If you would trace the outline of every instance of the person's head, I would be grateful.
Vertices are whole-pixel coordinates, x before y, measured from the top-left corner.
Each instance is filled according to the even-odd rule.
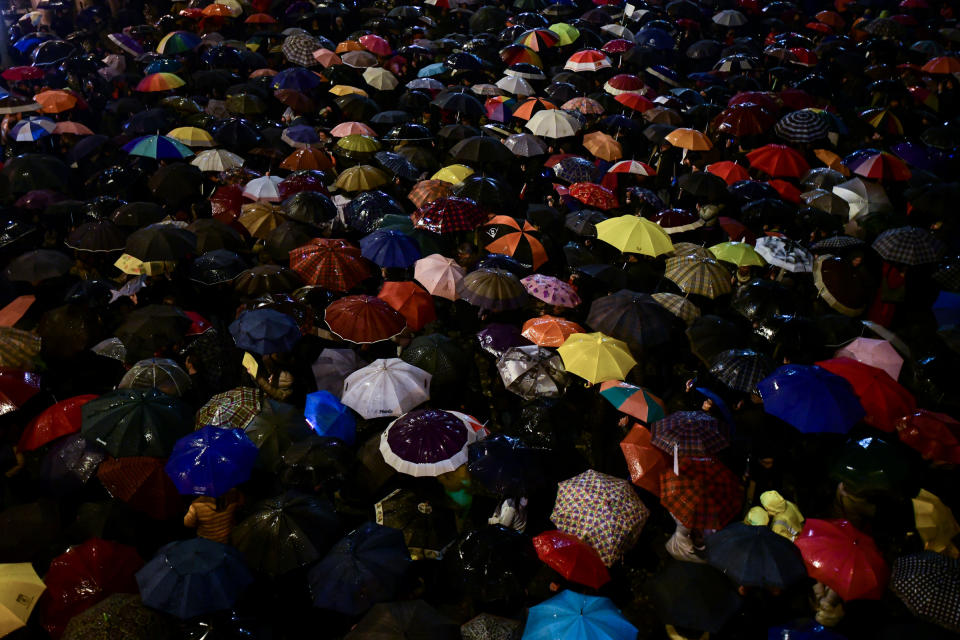
[[[784,512],[787,506],[786,501],[780,493],[774,490],[770,490],[761,494],[760,499],[761,504],[766,511],[770,514],[776,514]]]

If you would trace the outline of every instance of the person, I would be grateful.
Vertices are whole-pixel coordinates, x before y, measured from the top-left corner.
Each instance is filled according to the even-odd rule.
[[[234,487],[222,496],[215,498],[208,496],[199,496],[193,500],[183,520],[184,526],[197,529],[197,536],[217,542],[228,543],[235,524],[235,517],[237,509],[242,505],[244,500],[243,495]]]
[[[803,526],[804,518],[795,504],[785,499],[777,490],[767,490],[760,495],[760,501],[763,508],[768,514],[770,522],[770,528],[776,533],[792,541],[800,534]]]
[[[702,539],[702,534],[698,530],[689,528],[682,523],[676,517],[671,514],[676,526],[674,532],[664,545],[669,555],[675,559],[681,561],[699,563],[706,563],[706,547]]]

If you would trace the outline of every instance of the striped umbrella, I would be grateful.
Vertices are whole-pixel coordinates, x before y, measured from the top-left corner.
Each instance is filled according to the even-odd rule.
[[[509,216],[494,216],[481,228],[481,234],[491,241],[484,247],[487,251],[512,256],[523,266],[536,270],[548,260],[546,251],[539,239],[536,228],[526,220],[521,221]]]
[[[147,75],[136,85],[136,91],[143,92],[155,92],[172,90],[184,86],[186,83],[178,76],[172,73],[159,72]]]
[[[774,130],[778,137],[792,144],[810,143],[827,137],[829,130],[829,125],[825,117],[818,111],[811,109],[802,109],[785,114],[777,123]]]
[[[178,54],[193,50],[200,45],[201,39],[197,34],[186,31],[179,30],[168,33],[160,40],[156,48],[157,53],[169,55],[172,54]]]
[[[32,117],[19,122],[9,131],[8,136],[11,140],[18,142],[32,142],[51,135],[56,125],[52,120],[46,118]]]
[[[41,337],[33,333],[10,327],[0,327],[0,367],[19,370],[29,371],[33,369],[35,358],[39,355],[41,347]]]

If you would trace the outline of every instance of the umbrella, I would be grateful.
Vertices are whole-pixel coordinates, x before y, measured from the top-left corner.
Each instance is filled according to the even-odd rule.
[[[815,363],[820,367],[847,380],[853,389],[865,411],[864,422],[884,431],[894,432],[897,422],[902,416],[909,415],[916,409],[916,402],[912,394],[895,381],[884,371],[848,358],[839,357]]]
[[[351,412],[334,395],[327,391],[317,391],[307,395],[304,416],[308,425],[319,435],[327,437],[335,437],[343,440],[351,446],[355,440],[356,423]]]
[[[230,331],[239,348],[259,354],[284,353],[289,352],[300,338],[301,334],[296,322],[292,317],[272,309],[262,308],[243,312],[230,326]]]
[[[536,270],[548,260],[546,250],[540,241],[535,227],[525,220],[521,222],[511,216],[493,216],[482,228],[480,233],[491,241],[483,247],[488,251],[513,257],[524,266]]]
[[[581,594],[566,589],[559,594],[531,608],[529,612],[522,640],[545,640],[558,639],[571,640],[575,638],[593,638],[600,640],[634,639],[638,631],[622,614],[608,598]]]
[[[916,461],[907,454],[906,450],[891,441],[871,436],[848,441],[838,451],[831,469],[831,477],[843,482],[849,493],[868,496],[876,494],[911,495],[918,489],[912,477]]]
[[[558,530],[543,532],[533,538],[533,544],[538,556],[545,564],[568,580],[598,589],[610,580],[609,574],[598,553],[586,543],[571,535]]]
[[[715,260],[692,255],[668,258],[666,264],[665,277],[673,282],[686,294],[699,294],[711,299],[732,292],[732,286],[728,271]]]
[[[607,475],[593,470],[588,470],[559,484],[556,499],[550,519],[557,528],[586,542],[597,551],[606,566],[611,566],[634,545],[649,515],[649,511],[626,480]]]
[[[669,459],[664,453],[652,445],[652,435],[649,430],[640,424],[634,423],[630,431],[620,444],[621,451],[627,465],[631,480],[634,484],[643,488],[656,496],[660,496],[660,476],[662,471],[666,470],[669,464]]]
[[[484,310],[496,312],[505,311],[522,307],[527,301],[528,297],[525,287],[515,275],[506,270],[494,268],[481,268],[467,274],[462,280],[459,294],[460,298]]]
[[[660,617],[664,623],[715,633],[720,631],[744,604],[733,583],[718,570],[708,565],[689,562],[672,561],[646,584]]]
[[[66,399],[47,408],[31,421],[22,434],[17,444],[18,449],[22,451],[32,451],[63,436],[80,431],[82,417],[80,408],[98,396],[87,394]]]
[[[152,456],[163,457],[169,454],[177,437],[185,432],[185,427],[190,421],[187,411],[177,398],[171,397],[156,390],[118,389],[89,402],[82,407],[82,433],[85,438],[102,446],[113,456]]]
[[[360,242],[361,254],[379,266],[390,268],[405,268],[414,265],[421,257],[420,251],[416,243],[406,235],[397,230],[378,230],[363,238]]]
[[[707,457],[729,446],[728,427],[723,428],[718,420],[703,411],[677,411],[664,418],[652,423],[652,435],[651,444],[665,452],[673,455],[675,460],[680,456]]]
[[[418,181],[409,192],[407,198],[419,208],[427,204],[452,195],[454,187],[450,183],[443,180],[431,180]]]
[[[516,530],[496,524],[465,532],[447,555],[445,565],[452,583],[481,603],[511,602],[522,596],[535,561],[527,538]]]
[[[65,640],[87,640],[95,638],[116,638],[125,640],[129,638],[149,638],[159,640],[176,637],[177,627],[170,618],[145,606],[138,595],[130,594],[113,594],[75,617],[69,621],[61,637]]]
[[[832,588],[843,600],[870,599],[879,599],[882,595],[890,576],[889,569],[873,540],[845,520],[821,520],[812,518],[805,521],[803,529],[795,542],[802,555],[810,576]]]
[[[497,369],[506,389],[527,400],[538,398],[556,398],[562,396],[569,381],[560,356],[545,348],[533,345],[510,348],[502,355],[497,364]]]
[[[590,312],[587,317],[587,325],[596,330],[623,341],[635,348],[653,347],[668,342],[670,335],[670,327],[675,321],[672,315],[650,296],[625,289],[621,289],[615,293],[595,299],[591,304]]]
[[[712,458],[685,458],[679,459],[676,470],[667,469],[660,472],[660,503],[680,522],[688,528],[707,529],[719,529],[730,523],[742,511],[742,489],[738,478],[722,463]]]
[[[115,334],[124,344],[130,357],[149,357],[159,350],[181,341],[192,322],[179,308],[166,305],[151,304],[140,308],[130,313],[122,324],[116,329]]]
[[[473,199],[448,196],[431,201],[422,206],[413,214],[412,219],[416,228],[443,234],[461,231],[471,231],[486,220],[486,216]]]
[[[598,238],[623,252],[638,253],[655,257],[673,251],[673,244],[668,234],[657,224],[647,219],[636,216],[622,216],[598,222],[596,226]]]
[[[554,277],[540,274],[533,274],[520,280],[530,295],[551,305],[570,308],[578,306],[581,300],[571,285]]]
[[[348,192],[368,191],[377,188],[390,182],[389,174],[376,167],[369,165],[357,165],[344,170],[339,176],[334,184],[338,188]]]
[[[586,380],[592,384],[609,380],[622,380],[636,363],[625,343],[602,333],[572,333],[558,350],[566,370]]]
[[[960,560],[929,551],[901,556],[894,561],[890,583],[890,588],[916,616],[954,632],[960,631],[960,608],[957,604],[960,593]]]
[[[803,558],[797,548],[791,541],[767,528],[737,522],[706,538],[708,563],[722,571],[738,585],[785,589],[808,576]]]
[[[812,109],[802,109],[792,111],[780,118],[775,127],[775,132],[777,136],[789,143],[796,144],[810,143],[827,137],[830,131],[827,119],[822,113]]]
[[[6,268],[6,275],[9,280],[16,281],[35,283],[65,275],[72,266],[71,260],[61,252],[43,249],[25,252],[13,259]]]
[[[675,147],[691,151],[706,151],[712,149],[712,142],[702,133],[694,129],[684,128],[677,128],[665,135],[664,140]]]
[[[605,211],[617,208],[619,205],[615,194],[610,190],[603,186],[590,182],[578,182],[571,185],[568,191],[570,196],[587,206]]]
[[[948,462],[956,460],[960,461],[960,424],[950,416],[941,413],[920,409],[898,419],[896,426],[898,434],[901,441],[921,453],[924,459]]]
[[[324,316],[325,321],[332,332],[342,339],[359,344],[372,343],[390,339],[402,332],[406,325],[405,317],[394,309],[385,301],[373,296],[361,295],[351,295],[340,299],[330,304],[325,311]]]
[[[413,331],[418,331],[437,319],[433,301],[428,292],[412,281],[389,281],[384,283],[378,296],[404,317],[407,327]]]
[[[756,253],[760,255],[766,262],[773,266],[779,267],[791,272],[813,272],[813,255],[798,243],[789,239],[772,236],[765,236],[756,240],[755,247]]]
[[[861,178],[857,177],[832,187],[832,192],[848,202],[849,216],[851,220],[864,215],[891,211],[892,206],[882,186],[872,182],[864,182]]]
[[[417,477],[424,476],[435,476],[452,471],[468,461],[467,446],[476,440],[476,434],[463,420],[449,412],[435,409],[411,411],[393,421],[381,435],[380,451],[387,463],[400,472]]]
[[[787,177],[800,178],[810,169],[809,165],[800,153],[788,145],[769,144],[752,151],[746,155],[751,167],[760,170],[773,177]]]
[[[438,560],[443,558],[446,551],[456,536],[456,523],[453,511],[431,501],[416,492],[405,489],[396,489],[374,505],[377,524],[403,531],[403,539],[410,558],[414,560],[432,559]],[[396,554],[406,560],[408,553]]]
[[[20,628],[25,626],[30,615],[46,587],[30,563],[15,563],[11,564],[0,564],[0,586],[5,594],[0,599],[0,634],[7,635]]]
[[[41,337],[30,332],[10,327],[0,327],[0,367],[11,369],[30,370],[34,369],[35,359],[40,355],[41,345]]]
[[[952,540],[960,531],[960,527],[950,509],[935,495],[922,488],[912,502],[916,529],[924,543],[924,549],[937,552],[955,558],[958,552]]]
[[[785,365],[780,367],[756,386],[763,401],[765,411],[785,421],[804,433],[845,433],[864,416],[864,410],[849,383],[844,379],[818,367],[805,365]]]
[[[564,111],[556,109],[549,109],[536,112],[525,124],[525,128],[535,135],[546,138],[559,139],[576,135],[582,126],[575,116]]]
[[[402,578],[410,564],[410,558],[401,532],[393,528],[367,523],[338,541],[326,556],[308,574],[314,606],[339,612],[349,615],[358,615],[367,611],[377,603],[390,600],[396,596]]]
[[[156,160],[163,159],[183,159],[194,155],[192,151],[184,144],[175,138],[157,135],[151,135],[135,139],[123,146],[122,149],[131,155],[140,156]]]
[[[114,593],[136,593],[137,589],[134,574],[144,563],[133,547],[92,537],[83,543],[72,547],[52,560],[45,578],[47,595],[41,607],[44,628],[52,635],[59,637],[63,632],[69,620]]]
[[[710,373],[724,384],[731,389],[745,393],[753,393],[760,381],[770,375],[774,368],[771,360],[764,355],[751,350],[741,349],[731,349],[717,355],[710,368]]]
[[[199,537],[193,539],[168,543],[159,549],[156,555],[135,575],[144,604],[183,619],[231,608],[236,600],[253,579],[243,562],[240,552],[230,546]]]
[[[206,426],[176,441],[165,468],[180,492],[187,495],[204,495],[218,497],[248,479],[259,452],[256,446],[240,429],[228,429]]]
[[[272,576],[279,576],[313,563],[320,559],[332,545],[340,529],[340,524],[330,505],[314,496],[290,491],[281,495],[258,502],[248,516],[236,526],[232,533],[233,544],[242,552],[249,568]]]
[[[872,246],[887,261],[909,265],[919,265],[937,262],[944,251],[944,247],[937,239],[924,229],[917,227],[906,226],[886,230],[877,237]]]
[[[399,602],[381,603],[375,604],[352,630],[345,636],[345,640],[399,640],[419,636],[433,640],[460,640],[460,627],[422,600],[411,600]],[[493,9],[495,7],[483,7]]]
[[[570,334],[584,332],[584,329],[575,323],[561,318],[549,315],[543,315],[525,322],[522,328],[521,335],[540,347],[560,347]]]
[[[651,294],[651,296],[654,300],[690,327],[700,316],[700,309],[686,297],[671,293],[665,292]]]
[[[835,357],[852,359],[869,366],[883,370],[894,380],[898,379],[904,361],[902,356],[897,352],[889,342],[885,340],[862,337],[857,337],[851,342],[837,351]]]
[[[62,436],[52,443],[41,461],[40,476],[43,485],[50,488],[57,495],[69,494],[79,489],[97,472],[97,468],[106,456],[101,448],[88,442],[77,432],[66,436]]]
[[[746,266],[758,266],[762,267],[766,265],[766,261],[757,253],[751,245],[745,242],[731,242],[722,243],[709,247],[710,252],[720,261],[729,262],[739,267]]]
[[[616,408],[623,413],[637,419],[646,424],[650,424],[665,417],[664,402],[645,388],[639,387],[620,381],[608,381],[601,384],[600,394]]]
[[[520,621],[485,613],[481,613],[460,626],[460,630],[463,640],[518,640],[523,625]]]
[[[126,457],[122,458],[107,458],[100,463],[97,469],[97,477],[110,495],[124,502],[132,508],[158,520],[181,516],[183,512],[183,503],[179,493],[164,470],[165,459],[150,457]]]
[[[527,495],[546,484],[547,450],[529,446],[519,439],[500,434],[468,445],[468,470],[472,479],[496,496],[518,496]]]
[[[197,428],[209,425],[227,428],[245,429],[252,419],[260,412],[262,404],[262,391],[249,387],[239,387],[212,396],[198,411],[195,416],[194,423]]]
[[[317,389],[327,391],[339,397],[342,392],[344,378],[351,373],[359,369],[365,364],[352,349],[330,348],[324,348],[312,365],[312,369]]]
[[[292,291],[301,286],[302,282],[295,271],[278,265],[261,265],[246,270],[237,275],[233,280],[233,286],[234,290],[247,296],[256,296],[265,294]]]
[[[352,373],[344,380],[341,401],[367,419],[390,416],[399,416],[411,410],[429,399],[431,375],[425,371],[396,358],[376,360],[369,365]]]

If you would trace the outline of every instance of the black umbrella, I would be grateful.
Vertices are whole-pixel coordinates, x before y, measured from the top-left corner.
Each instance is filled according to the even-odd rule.
[[[164,218],[166,215],[161,205],[151,202],[140,201],[124,204],[117,209],[110,218],[116,224],[123,227],[140,228],[158,222]]]
[[[377,229],[380,221],[385,215],[391,214],[404,215],[404,210],[392,197],[381,191],[365,191],[352,200],[344,210],[344,216],[347,226],[362,233],[370,233]]]
[[[453,542],[457,534],[455,513],[436,501],[432,501],[408,489],[397,489],[375,504],[374,508],[377,524],[401,530],[410,556],[413,560],[434,559],[441,559],[448,546]]]
[[[179,399],[152,389],[119,389],[106,393],[82,406],[82,433],[83,437],[101,446],[114,457],[135,456],[164,457],[169,455],[177,439],[189,432],[193,422],[191,413]]]
[[[283,486],[308,491],[315,491],[319,488],[332,491],[341,484],[352,462],[352,453],[342,440],[311,434],[307,437],[293,443],[283,452],[278,470],[278,475]]]
[[[423,125],[409,122],[406,122],[390,129],[382,139],[388,142],[426,142],[432,140],[433,136],[429,128]]]
[[[468,448],[468,469],[472,479],[489,491],[498,496],[527,496],[550,483],[548,450],[529,446],[523,440],[499,434],[472,444]]]
[[[70,269],[73,263],[69,257],[58,251],[43,249],[39,249],[22,254],[11,261],[6,270],[6,275],[9,280],[35,283],[65,275]]]
[[[233,251],[241,251],[246,249],[246,241],[243,235],[233,227],[213,218],[202,218],[192,222],[186,229],[195,235],[196,239],[195,253],[201,254],[220,249],[225,249]]]
[[[273,576],[280,575],[315,562],[320,559],[333,544],[340,533],[340,523],[331,505],[313,496],[292,491],[260,502],[232,532],[232,542],[244,555],[248,566],[252,569]]]
[[[708,366],[712,366],[718,355],[730,349],[748,347],[750,340],[749,335],[735,323],[715,315],[702,315],[694,321],[692,325],[686,329],[686,333],[692,353]]]
[[[508,213],[516,208],[517,200],[510,185],[499,179],[474,174],[468,177],[454,189],[454,195],[475,200],[484,210]],[[507,149],[501,143],[497,142],[500,147]]]
[[[180,260],[197,249],[197,236],[188,230],[182,229],[174,225],[157,223],[150,225],[132,233],[127,239],[124,252],[145,262],[154,261],[176,261]]]
[[[378,164],[398,177],[410,181],[415,181],[421,173],[421,170],[399,153],[388,151],[380,151],[375,154],[375,158]]]
[[[461,640],[460,629],[458,625],[422,600],[407,601],[376,604],[345,637],[345,640]]]
[[[433,100],[432,104],[444,110],[468,116],[474,118],[480,118],[486,114],[483,104],[474,96],[466,93],[448,93],[445,95],[439,96]]]
[[[403,360],[426,371],[432,375],[431,385],[443,385],[461,381],[465,367],[469,366],[469,357],[453,339],[441,334],[430,334],[416,337],[400,355]]]
[[[593,329],[624,341],[633,347],[639,348],[656,346],[669,341],[674,318],[671,313],[653,299],[650,295],[624,289],[615,293],[593,300],[586,322]]]
[[[153,108],[137,112],[127,120],[123,126],[124,130],[133,135],[148,135],[155,134],[159,131],[167,131],[173,127],[175,121],[170,115],[166,109],[160,108]]]
[[[191,265],[189,274],[190,280],[199,284],[210,286],[229,282],[248,267],[247,262],[236,253],[226,249],[216,249],[203,254],[194,260]]]
[[[665,623],[713,633],[719,632],[722,628],[740,609],[742,601],[733,583],[720,571],[708,565],[688,562],[673,561],[660,573],[648,582],[646,586],[661,618]]]
[[[445,562],[452,583],[481,602],[510,602],[523,597],[526,585],[535,564],[535,557],[529,541],[523,534],[500,525],[489,525],[481,529],[469,531],[462,535],[455,546],[447,555]]]
[[[708,563],[722,571],[738,585],[781,589],[791,586],[807,576],[804,560],[797,546],[788,539],[767,528],[737,522],[706,538]]]
[[[499,164],[503,167],[510,165],[514,159],[513,154],[500,142],[496,139],[488,136],[474,136],[463,139],[450,150],[451,157],[458,162],[482,164]]]
[[[678,181],[679,186],[685,191],[698,198],[713,202],[724,200],[727,195],[727,185],[723,179],[707,171],[696,171],[696,172],[685,174],[680,177]]]
[[[171,305],[152,304],[132,311],[114,333],[123,343],[127,349],[128,357],[135,360],[153,356],[156,351],[181,341],[192,322],[181,310]]]
[[[229,118],[213,126],[211,133],[215,140],[219,143],[230,148],[242,151],[251,149],[259,145],[261,141],[261,136],[253,124],[243,118]]]
[[[172,206],[176,206],[186,202],[200,195],[203,176],[199,168],[186,163],[176,162],[162,167],[149,178],[148,185],[152,194],[162,201]]]
[[[796,310],[795,297],[784,285],[773,281],[756,279],[738,288],[731,302],[731,307],[741,315],[752,322],[758,322],[776,315],[786,315]]]
[[[1,172],[9,181],[9,187],[12,192],[19,194],[38,189],[49,189],[59,191],[66,191],[70,172],[67,166],[60,160],[50,155],[38,154],[24,154],[14,158],[5,164]]]
[[[335,99],[335,103],[339,108],[345,119],[360,121],[365,121],[369,120],[381,111],[379,105],[371,99],[357,94],[349,94]]]
[[[80,490],[95,474],[98,466],[105,459],[105,452],[99,445],[89,442],[79,432],[59,438],[52,443],[41,461],[40,476],[41,483],[56,495],[67,495]]]
[[[286,199],[282,205],[285,214],[290,220],[310,225],[319,225],[329,222],[337,216],[337,208],[329,198],[323,194],[315,191],[301,191]]]

